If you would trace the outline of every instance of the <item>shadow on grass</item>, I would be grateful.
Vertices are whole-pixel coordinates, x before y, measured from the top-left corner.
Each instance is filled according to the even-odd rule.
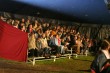
[[[77,59],[73,59],[76,60],[84,61],[93,62],[90,60],[85,60]]]
[[[4,61],[2,64],[0,64],[0,73],[7,73],[7,71],[10,71],[8,73],[13,73],[13,72],[11,72],[11,71],[16,71],[16,73],[19,73],[19,71],[25,73],[26,72],[26,73],[30,73],[31,71],[32,73],[40,72],[40,73],[51,73],[52,72],[52,73],[56,73],[59,72],[60,70],[57,69],[56,68],[47,67],[45,68],[45,66],[34,66],[34,67],[33,66],[30,66],[25,64],[20,64],[19,65],[15,63],[5,63]],[[2,70],[3,72],[1,72]],[[15,73],[15,72],[14,72]]]
[[[0,72],[1,70],[4,70],[4,72],[3,73],[6,71],[10,71],[9,73],[12,71],[16,71],[17,73],[19,73],[19,70],[20,72],[27,72],[27,73],[30,73],[31,70],[34,73],[34,72],[41,72],[41,73],[50,73],[51,71],[52,73],[56,73],[61,71],[53,71],[53,70],[49,70],[48,69],[47,70],[45,69],[43,70],[43,69],[30,69],[28,68],[26,69],[26,68],[20,68],[20,67],[19,68],[16,68],[16,67],[15,68],[14,67],[10,67],[10,68],[9,67],[0,68]],[[1,72],[0,73],[1,73]]]
[[[85,61],[92,62],[92,60],[84,60],[77,58],[72,57],[74,58],[71,59],[76,60]]]

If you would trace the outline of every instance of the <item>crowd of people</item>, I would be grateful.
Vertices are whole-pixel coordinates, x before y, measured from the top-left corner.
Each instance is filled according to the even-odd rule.
[[[63,54],[68,53],[68,50],[72,48],[74,53],[81,54],[85,54],[86,52],[87,51],[92,52],[98,54],[94,60],[93,61],[91,65],[91,73],[109,73],[110,66],[109,61],[110,63],[110,39],[100,40],[92,39],[86,35],[84,35],[78,32],[78,30],[76,30],[74,26],[69,26],[57,24],[53,24],[48,22],[38,22],[38,20],[31,21],[30,19],[26,19],[22,18],[21,20],[15,19],[7,19],[5,22],[11,25],[16,28],[22,30],[20,31],[28,33],[28,48],[29,52],[28,56],[44,56],[46,58],[50,58],[52,54],[55,55],[57,56],[55,57],[59,57]],[[2,16],[0,19],[2,19],[4,21]],[[99,53],[96,52],[100,51],[99,52]]]
[[[28,47],[29,51],[34,51],[34,52],[29,52],[34,55],[41,56],[49,57],[51,53],[54,54],[58,57],[62,56],[61,55],[61,54],[65,54],[69,48],[70,49],[73,48],[75,53],[80,54],[80,53],[84,54],[86,50],[87,50],[91,51],[91,47],[96,46],[96,42],[91,39],[85,35],[83,35],[77,31],[75,29],[73,26],[68,26],[56,24],[44,23],[38,22],[37,20],[33,21],[31,21],[28,19],[21,18],[23,19],[20,20],[16,19],[12,20],[14,19],[7,19],[6,22],[14,27],[19,29],[24,32],[28,33],[29,43],[28,42]],[[36,53],[35,50],[37,51]]]
[[[72,48],[75,53],[80,54],[85,54],[85,53],[87,50],[91,52],[92,50],[92,52],[96,52],[97,50],[97,48],[95,48],[99,45],[97,45],[97,41],[92,39],[89,37],[85,35],[83,35],[76,30],[74,26],[69,26],[57,24],[48,23],[42,22],[38,22],[38,20],[31,21],[30,19],[26,19],[22,18],[22,19],[18,20],[20,19],[7,19],[6,22],[14,27],[19,29],[24,32],[28,33],[28,39],[29,43],[28,41],[29,57],[30,55],[35,56],[46,56],[44,57],[49,58],[51,54],[53,54],[57,56],[58,57],[59,57],[63,54],[67,53],[68,50]],[[4,17],[0,18],[3,19],[3,18]]]

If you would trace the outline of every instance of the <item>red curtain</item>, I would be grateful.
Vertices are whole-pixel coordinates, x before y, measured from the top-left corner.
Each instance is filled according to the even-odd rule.
[[[3,58],[11,60],[20,61],[25,62],[27,58],[27,53],[28,39],[27,33],[23,32],[22,31],[18,29],[13,27],[13,26],[10,25],[5,22],[4,23],[1,19],[0,22],[0,57]]]

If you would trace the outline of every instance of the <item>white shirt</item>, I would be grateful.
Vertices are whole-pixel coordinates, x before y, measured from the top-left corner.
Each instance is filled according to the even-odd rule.
[[[105,55],[107,59],[110,59],[110,53],[106,50],[102,50],[102,51]]]

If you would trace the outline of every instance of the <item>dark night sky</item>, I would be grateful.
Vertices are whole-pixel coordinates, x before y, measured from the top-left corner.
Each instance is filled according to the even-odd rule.
[[[0,11],[5,11],[14,13],[18,13],[30,15],[36,16],[38,12],[42,16],[44,16],[48,18],[48,17],[51,18],[57,18],[57,17],[62,19],[66,19],[74,21],[76,20],[76,21],[78,20],[82,22],[98,23],[101,24],[110,24],[110,12],[107,7],[106,2],[108,0],[5,0],[7,1],[3,0],[0,0]]]
[[[74,16],[80,19],[88,20],[89,21],[94,21],[92,22],[96,21],[100,22],[104,23],[102,22],[110,23],[110,14],[108,10],[104,1],[105,0],[18,0],[18,1],[30,4],[31,5],[33,5],[37,7],[41,7],[47,9],[61,13],[63,13],[69,15]]]

